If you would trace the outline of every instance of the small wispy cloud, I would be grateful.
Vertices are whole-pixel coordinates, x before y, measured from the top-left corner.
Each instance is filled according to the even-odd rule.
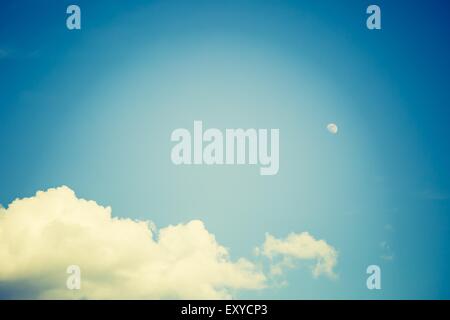
[[[37,192],[33,197],[15,200],[5,208],[0,207],[0,297],[35,299],[67,298],[114,299],[122,298],[147,299],[179,298],[184,299],[231,299],[235,292],[242,290],[260,290],[268,287],[268,278],[263,267],[244,257],[231,259],[228,249],[220,244],[200,219],[157,229],[152,222],[113,217],[111,208],[101,206],[95,202],[78,198],[70,188],[64,187]],[[310,262],[314,277],[323,274],[333,277],[337,259],[337,251],[323,240],[317,240],[308,233],[304,232],[299,234],[293,233],[283,240],[267,234],[265,241],[259,250],[264,261],[268,260],[271,274],[280,275],[287,268],[293,268],[295,260],[306,260]],[[65,269],[70,265],[78,265],[82,271],[82,289],[76,292],[67,289]],[[284,262],[276,265],[272,264],[275,257],[281,257]]]
[[[5,46],[1,47],[0,48],[0,60],[5,59],[13,59],[18,60],[35,59],[41,57],[41,50],[39,49],[34,49],[26,50]]]
[[[335,248],[330,245],[325,241],[316,239],[307,232],[301,233],[291,233],[284,239],[279,239],[267,233],[266,238],[261,248],[257,248],[256,253],[269,258],[272,262],[270,269],[271,275],[279,275],[283,273],[284,269],[289,268],[295,268],[295,260],[312,261],[311,270],[314,277],[324,274],[331,278],[336,278],[337,276],[334,270],[337,263],[338,253]],[[276,257],[281,258],[281,261],[275,262]]]
[[[450,193],[436,190],[428,189],[426,190],[421,193],[422,197],[428,200],[446,200],[450,199]]]

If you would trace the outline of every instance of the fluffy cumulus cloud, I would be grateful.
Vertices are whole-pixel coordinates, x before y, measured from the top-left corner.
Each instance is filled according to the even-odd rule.
[[[317,277],[322,274],[326,275],[332,278],[336,277],[334,270],[337,263],[337,258],[338,254],[336,249],[323,240],[317,240],[307,232],[297,234],[292,232],[286,239],[279,239],[267,233],[266,238],[262,247],[257,249],[257,253],[269,258],[273,262],[271,266],[271,273],[276,275],[282,273],[285,267],[295,267],[295,260],[309,260],[314,261],[311,268],[314,276]],[[277,257],[281,259],[276,262]]]
[[[101,206],[94,202],[77,198],[74,192],[66,186],[37,193],[34,197],[15,200],[6,208],[0,207],[0,298],[50,298],[71,299],[76,298],[99,299],[163,299],[167,298],[192,299],[229,299],[237,290],[259,290],[267,287],[267,277],[259,267],[248,259],[242,258],[235,260],[230,259],[228,250],[219,244],[202,222],[197,220],[157,230],[151,222],[116,218],[111,216],[111,208]],[[314,271],[316,275],[323,273],[331,274],[336,261],[336,252],[322,240],[317,241],[306,233],[298,235],[292,234],[285,240],[280,240],[268,235],[260,253],[270,258],[277,254],[302,259],[317,259]],[[81,271],[81,290],[68,290],[66,284],[69,275],[65,272],[70,265],[79,266]]]

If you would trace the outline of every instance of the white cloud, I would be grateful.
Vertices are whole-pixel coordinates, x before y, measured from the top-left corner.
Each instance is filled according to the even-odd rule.
[[[271,274],[278,275],[282,273],[285,268],[294,268],[294,260],[309,260],[313,261],[312,272],[315,277],[324,274],[332,278],[336,277],[334,270],[337,263],[337,251],[323,240],[317,240],[307,232],[297,234],[292,232],[286,239],[279,239],[267,233],[266,238],[262,247],[258,249],[258,253],[271,259],[273,262],[271,266]],[[281,257],[281,262],[275,262],[276,257]]]
[[[0,207],[0,298],[24,298],[71,299],[76,298],[99,299],[230,299],[238,290],[261,290],[267,286],[268,278],[262,270],[262,266],[243,258],[231,260],[227,249],[219,244],[201,221],[196,220],[157,230],[152,222],[111,217],[111,208],[100,206],[96,202],[79,199],[71,189],[64,187],[37,192],[34,197],[14,200],[7,208]],[[268,257],[271,262],[271,274],[282,274],[285,267],[293,267],[292,259],[314,260],[313,274],[317,276],[323,273],[332,276],[337,256],[336,251],[323,240],[316,240],[307,233],[289,235],[284,241],[267,234],[262,248],[258,249],[263,257]],[[81,267],[81,290],[68,290],[66,286],[68,275],[66,271],[71,264]],[[283,256],[283,262],[272,264],[275,256]]]
[[[233,290],[264,288],[266,276],[255,268],[254,264],[245,259],[230,261],[227,249],[217,243],[213,235],[207,231],[200,220],[156,230],[151,223],[111,217],[111,209],[100,206],[94,202],[78,199],[67,186],[36,193],[35,197],[13,201],[7,209],[0,209],[0,295],[21,298],[150,298],[230,298]],[[66,288],[66,268],[70,265],[77,265],[81,267],[82,290],[72,292]]]
[[[430,200],[448,200],[450,197],[449,193],[448,193],[444,191],[434,190],[430,189],[426,189],[426,190],[422,192],[422,195],[425,199]]]

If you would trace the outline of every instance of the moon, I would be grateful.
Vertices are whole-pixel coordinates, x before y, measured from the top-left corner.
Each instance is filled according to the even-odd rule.
[[[336,124],[332,123],[331,123],[327,125],[327,130],[332,134],[337,134],[338,130],[338,128]]]

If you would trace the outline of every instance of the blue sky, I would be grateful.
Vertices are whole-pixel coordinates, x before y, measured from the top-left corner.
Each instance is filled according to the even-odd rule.
[[[159,227],[199,218],[234,257],[250,256],[268,232],[282,238],[291,232],[307,231],[333,245],[339,251],[338,279],[314,278],[303,268],[292,269],[284,276],[288,285],[237,294],[242,298],[354,298],[359,299],[450,298],[449,260],[450,196],[449,100],[450,6],[444,1],[376,1],[382,12],[382,30],[370,31],[365,26],[368,1],[210,1],[74,1],[82,10],[82,30],[68,31],[65,26],[67,1],[2,1],[0,13],[0,200],[4,207],[16,198],[30,197],[37,191],[67,184],[79,196],[112,207],[114,216],[153,220]],[[178,127],[192,128],[193,120],[202,120],[205,127],[228,128],[280,128],[280,172],[275,176],[260,176],[255,167],[175,167],[170,160],[170,133]],[[382,268],[382,291],[369,291],[365,286],[367,265],[376,264]],[[325,128],[330,121],[339,124],[339,134],[331,135]]]

